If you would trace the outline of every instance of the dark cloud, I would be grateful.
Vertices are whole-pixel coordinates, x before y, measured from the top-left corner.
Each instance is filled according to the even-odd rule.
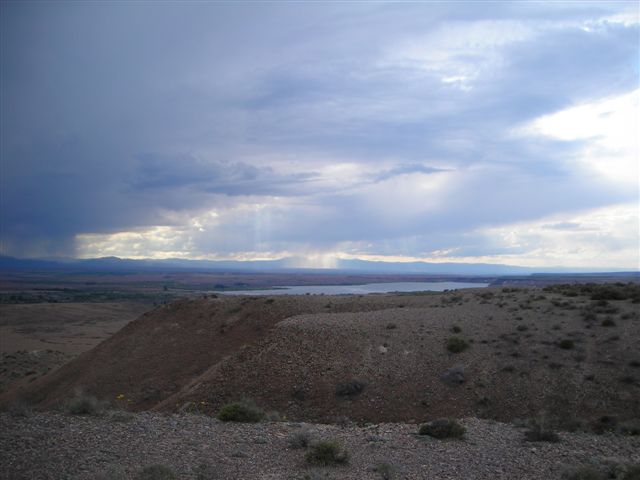
[[[18,255],[74,254],[77,234],[106,233],[163,225],[181,226],[185,219],[213,209],[225,220],[225,238],[195,235],[198,252],[219,251],[329,248],[337,242],[368,242],[383,252],[385,242],[405,238],[406,253],[441,247],[470,229],[634,200],[638,194],[579,172],[573,163],[586,141],[563,142],[514,134],[514,127],[571,105],[636,89],[637,24],[601,20],[606,16],[637,12],[637,6],[607,2],[540,4],[531,3],[401,4],[292,4],[5,2],[2,6],[2,78],[1,213],[3,252]],[[427,186],[446,178],[447,188]],[[410,238],[433,239],[428,247]],[[336,167],[356,164],[357,172]],[[267,207],[242,209],[253,202]],[[398,201],[395,188],[408,197]],[[286,199],[270,205],[272,196]]]
[[[187,189],[193,193],[200,193],[253,196],[262,195],[286,196],[303,194],[305,190],[305,183],[314,180],[318,175],[312,172],[289,174],[278,174],[271,167],[265,166],[259,167],[240,162],[204,161],[189,155],[172,156],[151,154],[138,155],[138,164],[133,177],[128,186],[133,193],[158,192],[175,189]]]
[[[417,173],[426,174],[430,174],[448,171],[448,169],[437,168],[418,164],[402,164],[378,173],[374,177],[374,181],[378,182],[390,179],[396,176]]]

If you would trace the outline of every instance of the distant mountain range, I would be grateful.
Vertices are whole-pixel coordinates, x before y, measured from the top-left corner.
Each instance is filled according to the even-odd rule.
[[[355,273],[464,275],[526,275],[542,273],[550,274],[583,273],[612,273],[612,269],[574,268],[540,268],[522,267],[498,264],[404,262],[388,262],[353,259],[339,259],[335,267],[331,269],[307,268],[295,267],[301,264],[300,259],[292,257],[275,260],[253,261],[223,261],[168,259],[124,259],[116,257],[106,257],[91,259],[58,258],[54,259],[22,259],[6,256],[0,256],[0,270],[9,271],[24,270],[87,271],[202,271],[308,273],[318,272]],[[638,271],[626,273],[638,274]]]

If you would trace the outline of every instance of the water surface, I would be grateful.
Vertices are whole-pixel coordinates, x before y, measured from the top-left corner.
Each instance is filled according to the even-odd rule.
[[[241,290],[235,291],[213,292],[211,293],[220,293],[232,295],[292,295],[315,294],[337,295],[344,294],[361,294],[398,292],[439,291],[468,288],[480,288],[488,286],[488,283],[452,282],[390,282],[388,283],[373,283],[357,285],[315,285],[274,287],[273,289],[255,290]]]

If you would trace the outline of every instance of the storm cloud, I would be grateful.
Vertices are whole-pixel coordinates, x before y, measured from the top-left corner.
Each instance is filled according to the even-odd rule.
[[[2,253],[18,256],[179,256],[187,258],[273,258],[286,255],[488,260],[519,264],[555,265],[570,257],[572,264],[638,268],[638,173],[638,65],[639,8],[631,2],[475,3],[271,3],[131,2],[2,2],[2,113],[1,180]]]

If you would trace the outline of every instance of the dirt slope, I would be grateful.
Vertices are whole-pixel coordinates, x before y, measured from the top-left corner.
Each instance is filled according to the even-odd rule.
[[[627,418],[640,417],[640,391],[638,377],[640,361],[640,324],[637,306],[629,300],[616,300],[597,306],[587,296],[569,297],[534,289],[514,291],[495,289],[424,295],[262,297],[218,298],[179,302],[143,315],[105,342],[59,370],[40,379],[18,394],[49,407],[69,396],[77,386],[92,394],[112,399],[123,392],[132,409],[174,410],[189,405],[214,414],[223,403],[247,397],[290,418],[330,420],[343,416],[362,421],[419,421],[437,416],[485,416],[504,420],[541,414],[567,420],[575,416],[590,420],[606,414]],[[455,325],[462,330],[457,335],[469,341],[470,349],[454,355],[444,347]],[[365,387],[344,395],[337,394],[337,386],[357,380]],[[571,348],[560,348],[561,340],[572,340]],[[607,317],[614,326],[600,325]]]
[[[5,403],[21,397],[46,407],[57,405],[80,387],[90,394],[113,400],[119,393],[125,393],[131,409],[148,409],[180,390],[186,384],[226,357],[236,352],[244,345],[249,345],[264,337],[277,322],[288,317],[306,313],[326,311],[352,311],[388,308],[398,304],[398,299],[391,296],[373,296],[365,298],[349,296],[330,297],[318,296],[289,297],[220,297],[193,300],[181,300],[146,313],[126,326],[112,337],[58,370],[26,387],[9,393],[3,397]],[[423,301],[423,297],[417,297],[413,301]]]
[[[475,415],[504,419],[535,416],[540,413],[568,420],[578,411],[583,418],[596,418],[607,414],[640,417],[638,380],[628,362],[640,349],[639,321],[629,319],[614,327],[591,326],[588,330],[578,311],[545,310],[543,305],[526,310],[495,306],[467,292],[461,305],[454,306],[433,304],[426,308],[398,308],[372,312],[303,315],[282,321],[265,338],[217,364],[189,386],[160,404],[159,408],[169,408],[189,401],[214,414],[221,405],[244,396],[255,400],[258,404],[296,418],[330,421],[343,417],[365,421],[420,421],[435,417]],[[455,325],[462,330],[458,335],[470,341],[470,348],[460,353],[450,353],[444,347]],[[365,386],[361,393],[339,395],[339,385],[356,385],[356,381]],[[557,345],[564,339],[573,339],[574,349],[562,349]]]

